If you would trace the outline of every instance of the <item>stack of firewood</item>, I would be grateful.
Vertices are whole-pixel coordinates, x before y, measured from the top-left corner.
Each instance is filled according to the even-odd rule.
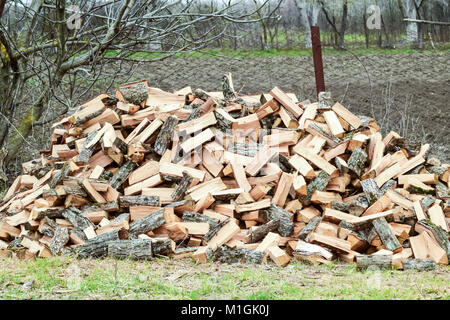
[[[357,263],[358,268],[394,266],[401,269],[431,269],[437,264],[448,264],[450,208],[449,204],[450,166],[427,156],[430,146],[408,141],[392,131],[383,139],[375,120],[353,114],[341,104],[332,100],[329,93],[320,93],[318,102],[298,101],[295,94],[287,93],[276,87],[266,94],[239,96],[233,89],[231,73],[223,77],[223,91],[209,92],[188,87],[172,93],[149,87],[146,80],[119,86],[114,97],[103,94],[81,105],[76,112],[54,124],[50,142],[50,150],[41,152],[41,157],[23,164],[23,174],[15,179],[0,205],[0,256],[14,256],[25,258],[67,255],[81,258],[110,256],[118,258],[149,259],[160,254],[178,258],[189,257],[200,263],[210,260],[223,262],[266,263],[269,259],[281,266],[288,264],[292,257],[314,263],[329,263],[334,259]]]

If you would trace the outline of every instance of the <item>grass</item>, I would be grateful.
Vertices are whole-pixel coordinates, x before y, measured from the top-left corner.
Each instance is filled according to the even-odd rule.
[[[72,260],[64,258],[51,258],[25,261],[10,259],[0,260],[0,299],[186,299],[248,299],[252,300],[283,299],[450,299],[449,268],[440,266],[437,270],[428,272],[405,272],[394,270],[358,272],[353,265],[337,263],[327,266],[314,266],[293,260],[286,268],[278,268],[271,264],[265,265],[229,265],[212,263],[197,265],[188,259],[181,260],[159,259],[147,262],[106,260]],[[25,288],[24,284],[31,281],[35,284],[29,289]]]

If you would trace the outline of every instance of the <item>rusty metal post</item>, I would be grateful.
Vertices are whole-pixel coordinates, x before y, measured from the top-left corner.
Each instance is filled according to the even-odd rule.
[[[325,87],[323,67],[322,56],[321,46],[320,33],[320,28],[317,26],[311,26],[311,35],[313,54],[314,67],[316,84],[317,97],[320,91],[325,91]]]

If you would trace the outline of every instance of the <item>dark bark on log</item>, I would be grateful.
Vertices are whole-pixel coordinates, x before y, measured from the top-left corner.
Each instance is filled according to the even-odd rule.
[[[138,84],[128,87],[123,87],[118,90],[122,93],[124,99],[129,102],[136,105],[139,105],[148,98],[148,91],[146,86],[142,83],[138,83]]]
[[[183,222],[192,222],[203,223],[207,223],[210,225],[210,229],[215,227],[220,223],[219,219],[210,217],[203,214],[198,213],[194,212],[185,211],[183,214],[182,218]]]
[[[119,203],[116,199],[115,201],[105,202],[107,203],[97,203],[92,205],[86,206],[83,207],[83,212],[89,212],[93,211],[102,210],[109,212],[112,212],[119,211],[120,207],[119,208]]]
[[[310,128],[317,132],[321,135],[326,139],[327,143],[331,148],[335,147],[342,142],[341,139],[338,138],[330,134],[314,123],[310,123],[309,125],[309,129]]]
[[[442,249],[446,252],[448,258],[450,259],[450,247],[449,234],[439,226],[437,226],[430,221],[426,220],[421,220],[417,222],[417,226],[418,225],[430,231],[434,236],[434,237],[439,244]],[[417,227],[416,225],[416,229],[417,231]]]
[[[228,223],[229,219],[226,219],[218,224],[214,227],[211,227],[208,232],[204,235],[202,239],[206,242],[209,242],[214,235],[224,226]]]
[[[65,210],[64,210],[62,214],[62,216],[68,220],[74,227],[79,228],[82,230],[87,229],[85,228],[91,227],[95,228],[94,224],[87,218],[81,214],[81,211],[75,208],[69,208]]]
[[[178,118],[174,116],[169,116],[162,126],[154,144],[153,148],[156,153],[162,156],[166,150],[168,145],[172,140],[172,137],[176,126],[177,126],[178,122]]]
[[[285,156],[283,154],[279,154],[279,161],[281,169],[285,172],[289,173],[295,171],[295,168],[289,163],[289,159]]]
[[[64,179],[67,177],[70,171],[70,169],[67,161],[63,166],[62,169],[55,174],[49,183],[49,187],[53,189],[54,188]]]
[[[175,183],[179,183],[181,181],[181,177],[168,175],[166,174],[162,174],[160,173],[161,178],[165,181]]]
[[[106,257],[108,252],[108,244],[113,241],[128,239],[128,232],[124,229],[120,229],[122,230],[117,230],[107,233],[102,234],[96,237],[89,240],[83,245],[76,247],[70,252],[74,254],[79,258],[97,258]]]
[[[85,190],[78,185],[76,186],[63,186],[64,191],[68,194],[66,195],[73,195],[85,198],[89,195],[84,191]]]
[[[160,255],[166,255],[175,251],[175,243],[170,239],[152,239],[152,248],[153,256]]]
[[[211,98],[216,104],[222,107],[224,107],[226,104],[225,100],[221,99],[214,98],[212,97],[203,90],[201,89],[197,89],[195,90],[194,90],[193,94],[195,97],[200,99],[206,101]]]
[[[47,217],[51,219],[60,218],[64,217],[63,216],[62,214],[65,209],[63,208],[50,208],[52,207],[48,208],[44,211],[40,211],[36,217],[35,216],[34,220],[39,220],[45,217]]]
[[[404,270],[430,271],[436,269],[436,264],[434,260],[430,259],[409,259],[403,261],[403,266]]]
[[[137,165],[131,161],[127,161],[124,165],[122,165],[115,175],[111,178],[110,183],[111,187],[117,190],[125,181],[131,173],[136,167]]]
[[[134,260],[152,260],[152,240],[148,239],[136,239],[134,240],[123,240],[113,241],[109,242],[107,252],[108,250],[108,256],[119,259],[126,259],[128,258]]]
[[[164,215],[164,211],[165,210],[161,209],[154,212],[147,216],[137,220],[131,223],[129,227],[129,231],[130,235],[135,236],[146,233],[159,227],[165,223]]]
[[[118,137],[116,137],[113,143],[120,151],[121,152],[126,155],[127,153],[128,155],[128,146],[123,140]]]
[[[350,213],[354,214],[359,216],[361,214],[358,214],[361,210],[364,211],[369,207],[369,203],[368,199],[364,196],[359,196],[357,199],[353,200],[350,206]]]
[[[62,251],[64,246],[69,240],[69,233],[67,228],[59,226],[55,228],[53,237],[52,238],[50,244],[50,250],[54,256],[59,255]]]
[[[381,255],[357,255],[356,257],[357,269],[359,270],[372,269],[372,268],[376,270],[381,269],[390,269],[391,267],[392,258],[391,256]]]
[[[226,131],[231,129],[232,123],[230,120],[226,119],[219,113],[215,111],[214,112],[215,116],[217,120],[217,126],[221,131],[226,132]]]
[[[193,181],[193,177],[189,175],[186,171],[183,171],[183,176],[180,181],[177,185],[174,191],[171,196],[171,197],[173,201],[178,201],[184,197],[186,191],[192,182]]]
[[[216,250],[213,255],[213,260],[218,261],[222,263],[230,263],[228,264],[237,263],[248,263],[261,264],[264,256],[264,252],[242,248],[237,248],[233,249],[226,246],[222,246]]]
[[[120,196],[119,199],[119,204],[121,208],[127,208],[131,206],[159,206],[159,197],[157,196],[138,195],[136,196]]]
[[[415,141],[410,141],[405,138],[394,138],[387,144],[385,148],[385,152],[390,153],[399,151],[400,149],[404,149],[408,152],[408,157],[412,157],[418,154],[420,150],[421,144],[422,146],[421,142]]]
[[[398,240],[392,232],[385,218],[381,217],[372,221],[373,226],[374,226],[376,231],[385,247],[389,250],[394,252],[400,248],[401,248],[401,245]]]
[[[397,181],[393,179],[391,179],[384,183],[380,189],[380,190],[383,195],[390,189],[392,189],[396,187],[397,183]]]
[[[424,211],[426,211],[431,205],[435,203],[435,197],[429,195],[425,197],[421,200],[421,204],[422,206]]]
[[[350,209],[350,204],[344,202],[333,200],[331,204],[332,205],[332,209],[348,213]]]
[[[383,196],[383,194],[376,183],[374,179],[370,178],[369,179],[363,180],[360,181],[362,187],[370,206],[371,205],[375,202],[381,197]]]
[[[263,262],[264,254],[264,252],[260,251],[252,250],[248,249],[244,249],[245,254],[244,259],[245,259],[245,263],[260,264]]]
[[[97,144],[88,148],[84,147],[87,145],[93,140],[96,135],[98,131],[97,129],[96,131],[90,132],[87,136],[82,149],[79,154],[77,158],[77,162],[80,162],[87,163],[92,155],[94,150],[95,150],[95,147]]]
[[[322,217],[318,216],[317,216],[312,219],[309,222],[306,226],[301,229],[298,235],[298,239],[306,241],[308,241],[308,238],[311,233],[315,230],[318,224],[322,221]]]
[[[111,222],[116,223],[121,223],[119,222],[125,221],[129,219],[130,215],[129,213],[123,213],[113,219]]]
[[[223,263],[227,263],[231,264],[236,263],[243,263],[245,258],[245,252],[242,248],[236,249],[232,249],[226,246],[221,246],[223,247],[219,247],[214,253],[213,256],[213,260],[216,261]]]
[[[240,194],[240,192],[229,192],[231,193],[220,195],[213,195],[216,201],[228,201],[232,199],[236,199]]]
[[[199,249],[197,248],[201,248],[197,246],[196,246],[194,247],[178,248],[174,250],[173,251],[174,255],[179,255],[187,253],[193,253]],[[207,250],[207,258],[208,260],[211,256],[212,251],[209,247],[209,250]]]
[[[97,110],[94,112],[89,114],[82,118],[78,118],[74,121],[73,126],[78,126],[100,115],[104,112],[104,109],[99,109],[101,110]]]
[[[259,241],[263,239],[269,232],[273,232],[278,229],[280,225],[280,221],[278,220],[270,220],[270,221],[262,225],[257,227],[251,231],[249,229],[246,239],[247,239],[247,243],[254,243]]]
[[[353,231],[357,231],[357,228],[354,227],[354,225],[344,220],[342,220],[339,224],[338,226],[341,228],[347,229]]]
[[[446,199],[450,198],[450,195],[449,190],[446,185],[444,185],[440,180],[436,185],[435,189],[436,193],[436,196],[441,199]]]
[[[254,157],[257,153],[262,147],[262,145],[260,144],[252,143],[246,144],[248,143],[237,142],[233,142],[228,145],[227,151],[238,154],[250,157]]]
[[[292,233],[294,229],[294,224],[291,220],[291,213],[274,204],[271,204],[271,206],[267,211],[267,220],[279,220],[280,224],[278,228],[278,232],[279,232],[281,236],[286,237],[290,236]]]
[[[367,154],[360,148],[356,147],[353,152],[348,161],[348,165],[349,169],[353,171],[358,177],[360,177],[364,171],[365,166],[365,162],[367,158]]]
[[[71,229],[69,232],[70,236],[72,233],[76,236],[82,240],[86,242],[88,241],[88,239],[86,235],[82,230],[78,228],[73,228],[75,229]]]
[[[237,95],[234,89],[231,73],[228,73],[224,75],[222,79],[222,89],[223,95],[226,101],[230,101],[234,100],[237,96]]]
[[[201,117],[203,110],[199,108],[194,108],[187,118],[186,119],[186,120],[181,121],[182,123],[197,119]]]
[[[263,129],[268,130],[268,134],[270,134],[270,130],[272,129],[274,120],[274,116],[272,114],[265,117],[260,120],[261,126]]]
[[[163,207],[172,208],[170,207],[177,208],[184,208],[184,206],[187,210],[182,211],[188,211],[188,209],[194,209],[195,205],[195,201],[191,200],[181,200],[183,201],[174,202],[166,205]]]
[[[310,205],[312,193],[317,190],[321,191],[325,190],[325,189],[328,184],[330,180],[330,177],[324,170],[320,171],[316,178],[307,186],[307,194],[306,196],[302,196],[299,198],[302,203],[306,206]]]
[[[343,174],[347,174],[349,170],[348,166],[343,165],[339,159],[340,158],[336,157],[334,159],[334,163],[336,167],[342,175]]]

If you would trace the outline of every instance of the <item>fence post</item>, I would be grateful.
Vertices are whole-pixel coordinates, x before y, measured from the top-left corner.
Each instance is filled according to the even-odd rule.
[[[323,67],[322,56],[321,46],[320,33],[320,28],[317,26],[311,26],[311,35],[313,54],[314,67],[316,84],[316,92],[318,97],[319,92],[325,91],[325,87]]]

